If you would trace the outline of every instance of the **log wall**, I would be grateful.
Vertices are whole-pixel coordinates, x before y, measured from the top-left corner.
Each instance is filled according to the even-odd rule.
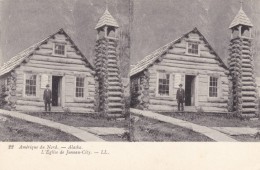
[[[67,39],[65,35],[61,34],[56,34],[53,38],[49,39],[49,41],[42,45],[25,61],[18,67],[14,71],[16,75],[16,109],[24,111],[43,111],[44,109],[43,93],[45,88],[41,88],[41,78],[43,74],[48,75],[48,81],[51,89],[52,81],[52,76],[62,76],[61,97],[62,99],[61,106],[64,109],[69,110],[73,112],[77,112],[90,113],[94,112],[95,106],[95,86],[94,71],[88,65],[84,60],[73,44]],[[37,79],[36,96],[30,97],[25,95],[25,74],[33,74],[37,75]],[[84,98],[75,98],[76,77],[84,77],[85,81]],[[53,48],[55,42],[63,43],[66,44],[66,49],[67,51],[65,56],[58,56],[53,54]]]
[[[228,60],[230,74],[231,86],[234,88],[229,88],[230,101],[229,104],[229,111],[235,113],[239,117],[258,117],[258,96],[257,85],[255,79],[255,74],[253,61],[254,61],[253,57],[251,53],[251,39],[236,37],[230,41],[230,49],[229,47],[230,54]]]
[[[208,112],[227,112],[227,106],[229,82],[227,75],[228,71],[224,68],[219,60],[209,47],[207,43],[197,34],[192,35],[182,39],[179,43],[174,44],[172,48],[171,48],[146,70],[138,74],[131,77],[131,80],[140,78],[143,79],[145,72],[148,72],[149,78],[147,78],[149,87],[148,94],[141,87],[139,90],[137,97],[135,96],[135,101],[150,110],[161,111],[173,111],[177,110],[177,106],[176,95],[178,87],[175,86],[175,77],[177,74],[181,75],[181,82],[184,86],[185,89],[185,75],[191,75],[195,76],[195,104],[194,108]],[[170,74],[170,93],[168,97],[157,95],[158,87],[158,72],[164,72]],[[199,56],[187,54],[186,50],[187,42],[191,40],[195,39],[200,45],[200,54]],[[218,97],[209,97],[209,82],[210,76],[217,77],[218,79]],[[141,94],[147,95],[144,101]],[[146,85],[142,81],[140,87]]]
[[[11,72],[1,77],[0,82],[0,107],[9,110],[15,110],[16,104],[16,82],[17,78],[15,73],[13,72]]]
[[[125,114],[124,88],[121,77],[119,68],[117,50],[117,41],[109,38],[101,38],[96,41],[95,53],[95,66],[97,78],[96,80],[99,86],[95,90],[98,95],[99,106],[98,110],[103,116],[114,117],[119,117]]]

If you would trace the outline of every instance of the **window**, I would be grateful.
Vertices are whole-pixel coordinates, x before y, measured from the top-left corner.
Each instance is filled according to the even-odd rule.
[[[188,54],[192,54],[199,55],[199,44],[198,43],[188,42],[188,48],[187,52]]]
[[[170,75],[165,73],[159,73],[158,86],[158,94],[164,96],[169,96],[169,88],[170,90],[169,85]]]
[[[59,55],[60,55],[64,56],[65,54],[65,44],[57,44],[57,42],[54,46],[54,54]]]
[[[36,77],[38,76],[34,75],[27,74],[26,76],[25,89],[25,95],[28,96],[36,96]]]
[[[210,77],[209,88],[209,97],[218,97],[218,78],[214,77]]]
[[[77,77],[76,80],[76,97],[81,98],[85,97],[84,96],[84,78],[80,77]]]

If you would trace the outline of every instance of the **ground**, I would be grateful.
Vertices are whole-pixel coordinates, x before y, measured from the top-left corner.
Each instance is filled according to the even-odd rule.
[[[144,117],[139,117],[139,120],[134,123],[134,140],[137,141],[149,141],[153,142],[158,141],[162,142],[171,141],[183,141],[190,141],[190,142],[194,141],[199,141],[203,142],[214,141],[209,138],[201,134],[195,132],[191,130],[172,125],[172,124],[167,123],[152,119]]]
[[[37,124],[18,119],[10,117],[6,116],[8,117],[1,116],[0,125],[0,141],[11,141],[30,142],[35,141],[33,142],[44,141],[80,141],[79,139],[73,136],[58,130]]]
[[[213,141],[205,136],[187,129],[176,126],[166,123],[144,117],[140,117],[138,121],[135,122],[134,127],[135,125],[134,136],[134,141]],[[124,119],[118,120],[113,119],[108,121],[106,118],[99,117],[93,114],[86,114],[64,113],[53,113],[39,112],[37,113],[26,113],[28,114],[50,120],[61,123],[67,125],[78,127],[115,127],[129,129],[129,121]],[[107,135],[105,136],[99,136],[103,139],[109,141],[126,141],[128,140],[127,136]]]
[[[233,117],[229,117],[225,114],[220,115],[222,114],[206,113],[192,113],[180,112],[176,113],[172,112],[168,112],[164,113],[161,113],[161,114],[173,117],[179,119],[187,121],[200,125],[210,127],[253,127],[260,128],[260,120],[253,121],[247,120],[240,120],[239,118]]]
[[[222,114],[206,113],[192,113],[180,112],[176,113],[172,112],[168,112],[164,113],[161,113],[161,114],[169,116],[196,124],[209,127],[243,127],[260,128],[260,120],[256,120],[252,121],[248,120],[242,120],[238,118],[234,117],[230,117],[225,114],[220,115]],[[260,137],[258,135],[256,136],[244,135],[241,135],[237,136],[231,136],[236,140],[246,142],[258,142],[260,141]]]
[[[127,132],[132,129],[132,141],[140,142],[143,141],[183,141],[189,142],[196,141],[213,141],[213,140],[201,134],[188,129],[177,126],[149,118],[141,116],[138,117],[134,115],[135,119],[131,128],[129,128],[129,121],[124,119],[114,119],[108,120],[95,114],[60,113],[36,112],[38,113],[26,113],[34,116],[39,117],[63,124],[80,128],[85,127],[111,127],[125,129]],[[40,125],[9,117],[5,120],[3,120],[0,115],[0,140],[3,141],[80,141],[79,139],[58,130],[50,128]],[[260,128],[260,121],[253,121],[243,120],[225,115],[217,115],[201,113],[188,113],[184,112],[178,113],[166,113],[160,113],[169,116],[204,126],[209,127],[243,127]],[[100,135],[101,138],[107,141],[129,141],[129,132],[122,135]],[[260,140],[260,134],[252,136],[248,135],[230,136],[239,141],[255,142]]]
[[[45,119],[71,126],[78,127],[110,127],[125,128],[129,127],[127,121],[123,119],[119,121],[114,119],[110,120],[100,117],[95,114],[69,113],[63,113],[43,112],[31,113],[25,113],[28,114]],[[99,136],[103,139],[107,141],[126,141],[127,139],[126,137],[122,137],[117,135],[107,135],[105,136]]]

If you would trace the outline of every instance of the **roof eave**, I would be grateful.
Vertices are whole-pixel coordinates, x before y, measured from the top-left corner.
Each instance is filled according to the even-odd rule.
[[[118,28],[119,28],[119,27],[118,23],[117,25],[113,25],[103,24],[99,26],[96,26],[95,29],[98,30],[98,29],[103,27],[106,26],[112,26]]]
[[[229,27],[229,29],[231,29],[235,27],[240,25],[244,25],[249,27],[252,28],[253,26],[253,24],[248,25],[250,24],[244,24],[238,23],[240,24],[233,24],[235,25],[231,24]]]

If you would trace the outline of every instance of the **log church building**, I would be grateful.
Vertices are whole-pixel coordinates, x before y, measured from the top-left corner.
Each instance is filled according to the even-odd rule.
[[[75,44],[66,32],[62,29],[16,55],[3,65],[0,70],[1,96],[1,106],[9,110],[28,111],[44,111],[43,91],[48,83],[52,93],[52,111],[65,111],[85,113],[104,112],[107,114],[114,114],[118,115],[123,114],[124,108],[123,95],[123,89],[118,66],[118,56],[116,50],[116,45],[118,40],[117,33],[118,24],[106,8],[105,12],[99,20],[96,27],[98,34],[97,38],[95,66],[92,65]]]
[[[228,65],[227,67],[198,29],[195,28],[182,36],[154,51],[139,62],[132,68],[130,73],[131,89],[131,105],[138,108],[156,111],[177,111],[177,105],[176,94],[179,84],[183,84],[185,92],[185,111],[199,111],[223,113],[228,111],[236,114],[240,117],[257,117],[258,113],[258,102],[257,87],[254,76],[253,57],[251,53],[251,31],[253,26],[250,20],[246,15],[241,6],[241,8],[229,27],[231,31],[230,52],[228,59]]]

